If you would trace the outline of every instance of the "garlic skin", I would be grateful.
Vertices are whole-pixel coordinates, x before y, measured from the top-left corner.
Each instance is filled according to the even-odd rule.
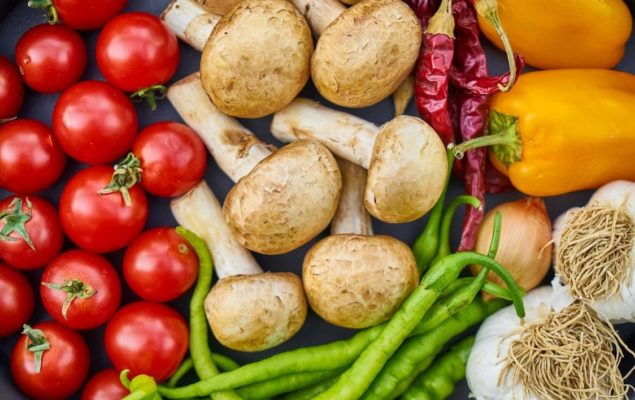
[[[508,306],[486,319],[479,329],[466,366],[466,377],[472,396],[478,400],[541,400],[533,394],[526,395],[522,386],[512,384],[510,374],[506,377],[503,383],[499,387],[499,378],[504,365],[504,360],[509,350],[510,343],[519,337],[520,333],[521,321],[517,316],[513,306]],[[542,286],[531,291],[523,299],[526,312],[525,323],[530,323],[543,319],[553,310],[557,312],[561,310],[572,302],[572,298],[560,297],[550,286]]]
[[[630,282],[623,282],[618,293],[605,301],[590,302],[591,307],[599,314],[608,319],[613,323],[635,322],[635,243],[630,253],[630,267],[631,271]],[[622,209],[635,221],[635,182],[621,180],[608,183],[597,190],[592,196],[587,204],[599,204]],[[564,213],[555,220],[553,233],[554,251],[554,265],[557,261],[555,255],[557,255],[562,233],[570,220],[571,212],[580,208],[576,207],[571,209]],[[570,297],[569,291],[557,275],[551,282],[555,295]]]

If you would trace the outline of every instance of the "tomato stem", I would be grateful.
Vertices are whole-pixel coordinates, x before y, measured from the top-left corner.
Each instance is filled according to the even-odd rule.
[[[154,85],[147,88],[145,88],[131,94],[130,99],[135,102],[139,102],[145,100],[153,112],[157,107],[157,103],[156,101],[164,98],[166,92],[168,88],[163,85]]]
[[[35,247],[26,229],[26,223],[32,218],[32,202],[26,197],[27,211],[23,212],[22,207],[23,209],[22,199],[18,197],[15,197],[7,209],[0,212],[0,222],[5,223],[1,231],[0,229],[0,240],[7,241],[17,241],[18,239],[9,235],[13,232],[16,232],[26,243],[31,249],[35,251]]]
[[[42,285],[55,290],[60,290],[68,294],[67,295],[62,308],[62,314],[65,320],[67,320],[67,313],[70,306],[76,298],[85,299],[89,298],[95,295],[97,291],[79,279],[64,280],[64,284],[55,284],[47,282],[42,282]]]
[[[142,177],[142,171],[139,159],[132,153],[128,153],[125,158],[114,166],[114,172],[111,181],[102,189],[97,192],[99,195],[120,192],[124,200],[125,206],[131,206],[132,203],[128,189],[132,188],[137,183],[141,181]]]
[[[24,323],[22,334],[27,336],[27,340],[26,344],[27,350],[34,353],[35,365],[35,372],[40,374],[42,361],[42,356],[44,352],[50,349],[50,344],[44,333],[40,330],[31,328],[32,327]]]
[[[29,8],[40,9],[46,9],[47,13],[47,22],[52,25],[59,23],[59,17],[58,12],[54,5],[53,6],[52,0],[29,0],[27,4]]]

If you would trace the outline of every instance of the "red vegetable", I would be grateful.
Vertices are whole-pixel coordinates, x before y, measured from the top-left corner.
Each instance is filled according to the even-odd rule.
[[[27,86],[36,91],[43,93],[53,93],[63,90],[80,79],[86,67],[86,48],[82,38],[75,31],[60,25],[53,25],[43,24],[34,27],[27,31],[18,41],[15,52],[16,62]]]
[[[48,22],[54,24],[58,22],[58,18],[66,25],[74,29],[83,30],[95,29],[100,27],[113,17],[121,12],[127,3],[127,0],[29,0],[28,7],[47,9],[48,13]]]
[[[90,365],[88,347],[80,334],[55,322],[43,322],[32,327],[26,326],[22,335],[13,348],[10,359],[11,371],[14,381],[21,390],[29,396],[38,399],[45,400],[68,399],[80,388],[87,375]]]
[[[64,241],[64,237],[56,209],[45,200],[37,196],[31,195],[29,196],[11,196],[0,201],[0,259],[12,267],[25,270],[35,269],[43,266],[52,260],[60,251]]]
[[[46,189],[56,182],[62,174],[65,164],[66,158],[61,148],[53,138],[50,129],[45,125],[37,121],[28,119],[18,119],[0,126],[0,187],[12,192],[23,194],[29,194]]]
[[[33,290],[29,282],[25,276],[19,272],[0,263],[0,316],[0,338],[7,336],[19,331],[28,320],[33,312],[34,306],[34,297]]]
[[[99,255],[81,250],[70,250],[60,255],[49,264],[44,271],[41,278],[40,294],[44,306],[51,316],[62,325],[75,329],[91,329],[101,325],[110,319],[119,306],[121,295],[121,285],[117,272],[109,261]]]
[[[101,371],[92,376],[86,384],[82,393],[81,400],[119,400],[131,393],[122,384],[120,380],[119,374],[114,368],[108,368]]]
[[[61,95],[56,104],[53,113],[53,131],[63,150],[74,159],[87,164],[101,164],[112,163],[122,156],[130,149],[136,133],[138,124],[136,112],[128,98],[120,91],[105,82],[93,81],[84,81],[69,88]]]
[[[16,68],[7,58],[0,56],[0,124],[3,120],[15,117],[19,112],[23,103],[24,89],[20,76]]]

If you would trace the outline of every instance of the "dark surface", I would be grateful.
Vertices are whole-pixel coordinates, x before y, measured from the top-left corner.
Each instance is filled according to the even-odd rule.
[[[285,350],[327,342],[348,337],[354,332],[332,326],[311,313],[301,331],[290,341],[272,350],[259,353],[239,353],[223,349],[214,341],[214,348],[241,363],[257,360]],[[0,0],[0,15],[9,10],[8,14],[0,22],[0,54],[13,58],[15,45],[20,36],[29,28],[44,21],[43,11],[27,9],[26,1]],[[37,119],[50,125],[52,111],[58,95],[43,95],[27,90],[24,106],[20,116]],[[264,270],[301,272],[301,263],[304,255],[311,243],[289,254],[278,256],[255,255]],[[0,399],[25,399],[13,386],[8,368],[8,358],[17,336],[0,340]],[[425,219],[408,224],[390,225],[375,221],[375,233],[393,235],[411,245],[424,225]],[[82,332],[91,347],[91,374],[110,365],[103,347],[103,328]],[[152,113],[145,104],[136,104],[141,128],[161,120],[181,120],[168,101],[161,101],[157,110]],[[591,192],[581,192],[546,199],[548,211],[552,218],[557,216],[569,208],[585,204]],[[147,228],[162,226],[174,226],[175,222],[168,207],[169,200],[150,196],[151,208]],[[393,117],[393,105],[390,99],[372,107],[348,111],[380,125]],[[224,198],[233,183],[216,167],[211,158],[205,178],[220,199]],[[182,44],[180,67],[173,82],[198,69],[199,53]],[[82,34],[86,41],[89,57],[89,66],[82,79],[104,79],[96,67],[94,52],[98,31],[89,31]],[[57,205],[65,181],[85,166],[70,162],[60,182],[40,195]],[[126,11],[143,10],[158,15],[170,0],[130,0]],[[269,133],[271,117],[254,120],[242,120],[244,124],[265,141],[279,144]],[[635,39],[631,39],[625,56],[618,69],[635,72]],[[488,45],[487,50],[493,72],[499,72],[506,67],[502,53]],[[487,197],[488,209],[498,204],[522,197],[518,192]],[[635,344],[635,325],[619,327],[627,343]],[[187,316],[189,294],[170,304]],[[31,319],[31,323],[50,318],[40,304]],[[449,198],[462,193],[462,183],[453,180],[449,192]],[[452,399],[467,399],[467,386],[461,383]],[[37,291],[41,270],[28,273],[33,286]],[[458,243],[462,214],[455,221],[453,243]],[[310,83],[301,94],[308,97],[320,98]],[[125,287],[123,301],[128,303],[138,298]],[[120,268],[122,251],[107,256]],[[630,357],[622,363],[626,371],[634,362]],[[412,102],[407,110],[408,114],[417,115]],[[9,194],[0,189],[0,199]],[[630,382],[635,384],[635,377],[630,377]],[[71,243],[67,241],[67,248],[72,247]],[[39,293],[35,295],[39,302]]]

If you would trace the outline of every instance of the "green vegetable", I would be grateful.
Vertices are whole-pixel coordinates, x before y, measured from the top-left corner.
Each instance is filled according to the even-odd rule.
[[[167,384],[168,387],[175,387],[182,377],[186,375],[194,366],[192,358],[188,357],[187,359],[183,361],[179,367],[175,372],[170,379]],[[212,353],[212,358],[214,362],[218,367],[222,371],[230,371],[236,369],[240,367],[235,361],[228,357],[217,353]]]
[[[336,382],[339,376],[335,376],[330,378],[306,388],[295,391],[282,398],[282,400],[310,400],[314,397],[326,390]]]
[[[335,369],[335,370],[307,372],[285,375],[265,381],[260,382],[245,386],[237,389],[237,393],[246,400],[262,400],[272,398],[281,394],[305,388],[318,382],[320,382],[338,375],[344,370],[342,369]]]
[[[408,390],[402,396],[402,400],[441,400],[445,399],[451,395],[455,388],[455,384],[465,377],[465,370],[468,357],[474,343],[474,335],[463,340],[456,345],[448,352],[435,361],[431,367],[421,374],[417,376]]]

